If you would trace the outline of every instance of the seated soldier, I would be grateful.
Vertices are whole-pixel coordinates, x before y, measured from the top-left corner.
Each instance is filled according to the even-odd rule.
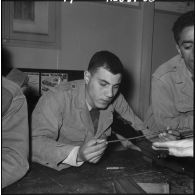
[[[29,149],[29,132],[28,119],[27,106],[26,99],[22,92],[21,88],[26,81],[26,75],[17,69],[13,69],[6,77],[2,76],[2,181],[2,188],[3,188],[15,182],[23,177],[26,173],[29,167],[28,159]]]
[[[194,110],[193,101],[193,95],[194,85],[193,81],[194,75],[194,11],[190,11],[180,16],[174,24],[173,27],[173,31],[177,49],[179,54],[171,59],[167,62],[160,66],[154,73],[152,77],[151,103],[151,107],[150,107],[146,117],[145,122],[149,127],[153,131],[159,131],[170,130],[171,134],[166,134],[168,139],[173,140],[182,133],[188,132],[192,134],[193,130],[193,114]]]
[[[97,163],[103,155],[107,145],[107,137],[111,135],[111,125],[113,121],[113,112],[115,111],[120,115],[131,123],[133,128],[137,130],[145,129],[143,123],[134,113],[124,98],[122,94],[119,93],[119,88],[122,78],[123,67],[119,58],[112,53],[107,51],[101,51],[94,54],[90,61],[88,69],[84,75],[84,80],[79,80],[60,84],[60,85],[42,96],[39,101],[34,110],[32,116],[32,160],[54,169],[59,170],[72,166],[81,166],[84,162]],[[132,143],[128,145],[132,148]]]

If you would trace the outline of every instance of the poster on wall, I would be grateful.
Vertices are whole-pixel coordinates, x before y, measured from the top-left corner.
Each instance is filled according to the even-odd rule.
[[[41,72],[41,95],[48,91],[54,87],[58,85],[63,82],[67,82],[68,80],[68,74],[66,73],[53,73],[45,72]]]
[[[24,71],[26,74],[27,72],[28,78],[28,82],[27,87],[24,92],[26,93],[31,92],[36,96],[38,97],[40,94],[40,73],[38,72],[28,72]]]
[[[25,72],[28,76],[28,83],[24,90],[25,94],[27,94],[32,97],[38,97],[40,96],[54,87],[62,83],[63,83],[74,80],[78,80],[83,79],[84,75],[84,71],[74,70],[66,70],[46,69],[40,69],[22,68],[18,68],[22,71]]]

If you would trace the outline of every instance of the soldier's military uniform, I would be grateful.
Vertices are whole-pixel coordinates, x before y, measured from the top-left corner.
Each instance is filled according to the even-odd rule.
[[[180,131],[184,130],[189,129],[193,130],[193,114],[194,110],[193,103],[193,92],[194,86],[191,73],[187,68],[185,64],[183,59],[182,59],[179,54],[162,65],[157,69],[153,75],[152,80],[152,87],[151,96],[152,104],[147,114],[146,120],[145,120],[153,131],[167,129],[165,128],[177,129]]]
[[[22,92],[21,87],[24,79],[25,81],[25,76],[18,70],[13,69],[7,77],[8,78],[2,77],[2,147],[1,151],[2,157],[2,167],[1,171],[2,175],[2,186],[3,188],[22,178],[26,173],[29,167],[28,159],[29,151],[29,132],[28,119],[27,104],[26,99]]]
[[[100,111],[100,114],[98,126],[96,134],[94,136],[94,130],[89,111],[86,104],[85,93],[85,84],[84,80],[79,80],[77,81],[63,83],[57,87],[42,96],[39,101],[32,115],[32,150],[33,160],[46,166],[59,170],[69,167],[69,164],[62,163],[68,156],[73,148],[76,146],[80,146],[84,141],[89,141],[92,137],[99,138],[105,138],[111,134],[111,125],[113,121],[113,113],[115,109],[122,117],[131,122],[133,127],[136,129],[143,129],[144,127],[142,122],[133,112],[122,95],[120,93],[109,107],[106,109]]]

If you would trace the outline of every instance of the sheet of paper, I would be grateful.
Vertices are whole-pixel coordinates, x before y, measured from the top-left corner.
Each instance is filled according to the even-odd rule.
[[[161,193],[165,194],[169,193],[169,184],[165,183],[137,183],[142,189],[148,193],[154,193],[154,194],[158,193],[163,194]]]

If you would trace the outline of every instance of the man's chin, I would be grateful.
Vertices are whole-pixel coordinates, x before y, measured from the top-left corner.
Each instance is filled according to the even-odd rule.
[[[103,110],[107,108],[109,104],[99,104],[95,106],[97,107],[95,108],[102,109]]]

